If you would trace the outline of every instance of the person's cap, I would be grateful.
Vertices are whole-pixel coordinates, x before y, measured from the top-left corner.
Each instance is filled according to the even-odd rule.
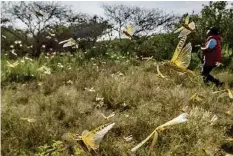
[[[215,34],[219,34],[219,28],[218,28],[214,26],[208,29],[211,33]]]

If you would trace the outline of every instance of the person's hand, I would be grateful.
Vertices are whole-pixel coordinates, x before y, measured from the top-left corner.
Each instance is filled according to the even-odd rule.
[[[194,47],[201,48],[201,45],[199,44],[198,45],[194,45],[196,46]]]
[[[216,62],[216,66],[219,67],[219,66],[223,66],[223,64],[219,62]]]

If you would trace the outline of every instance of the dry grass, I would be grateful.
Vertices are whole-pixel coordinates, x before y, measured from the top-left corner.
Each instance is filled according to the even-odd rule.
[[[42,153],[43,149],[39,150],[39,146],[49,145],[57,145],[60,139],[64,133],[71,132],[80,134],[85,129],[91,130],[105,123],[115,122],[116,124],[112,130],[106,135],[100,145],[97,155],[105,156],[136,155],[129,150],[136,145],[152,132],[156,127],[177,116],[182,113],[184,107],[189,114],[189,122],[175,126],[160,133],[158,142],[151,154],[153,156],[163,155],[164,156],[176,155],[183,156],[202,156],[206,155],[203,149],[210,148],[217,149],[215,155],[223,155],[225,151],[221,147],[229,147],[227,152],[233,147],[224,140],[229,136],[227,132],[233,124],[233,120],[232,113],[229,117],[225,112],[230,109],[233,109],[232,101],[229,97],[211,93],[218,89],[212,86],[208,87],[203,85],[200,76],[193,76],[189,74],[182,74],[177,72],[173,69],[159,63],[161,72],[168,78],[167,80],[156,76],[156,65],[153,60],[147,61],[100,61],[85,63],[78,65],[73,65],[74,69],[60,71],[44,77],[39,80],[34,80],[24,83],[10,83],[2,87],[2,154],[7,156],[20,155],[33,155],[36,153]],[[216,75],[226,82],[227,88],[233,83],[233,74],[229,72],[225,71]],[[90,155],[87,151],[82,149],[79,143],[71,146],[76,150],[76,155]],[[148,148],[150,144],[147,144],[139,149],[137,153],[142,156],[149,155]],[[199,101],[189,99],[195,92],[203,96],[203,100]],[[66,150],[62,152],[54,151],[54,155],[70,155],[73,150]],[[100,113],[108,115],[114,112],[117,114],[108,121],[101,116]],[[37,120],[31,123],[20,119],[22,117],[29,117]],[[218,115],[218,120],[213,124],[210,123],[211,119],[214,115]],[[124,141],[124,137],[133,135],[133,140],[129,142]],[[96,96],[103,98],[103,102],[96,100]],[[91,92],[86,89],[94,87],[95,92]]]

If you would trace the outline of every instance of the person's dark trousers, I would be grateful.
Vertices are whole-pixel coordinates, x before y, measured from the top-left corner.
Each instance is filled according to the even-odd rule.
[[[203,75],[203,80],[205,84],[209,84],[207,83],[210,82],[216,83],[215,84],[217,87],[222,85],[223,83],[216,79],[211,75],[210,76],[210,72],[217,66],[209,66],[203,65],[201,73],[202,77]]]

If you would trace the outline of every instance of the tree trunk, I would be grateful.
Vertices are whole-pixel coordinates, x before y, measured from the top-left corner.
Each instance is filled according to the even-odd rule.
[[[41,53],[41,48],[42,44],[41,46],[40,41],[39,39],[36,39],[34,52],[33,55],[35,57],[39,57]]]
[[[37,46],[35,54],[35,57],[39,57],[41,53],[41,47],[42,46],[38,45]]]

